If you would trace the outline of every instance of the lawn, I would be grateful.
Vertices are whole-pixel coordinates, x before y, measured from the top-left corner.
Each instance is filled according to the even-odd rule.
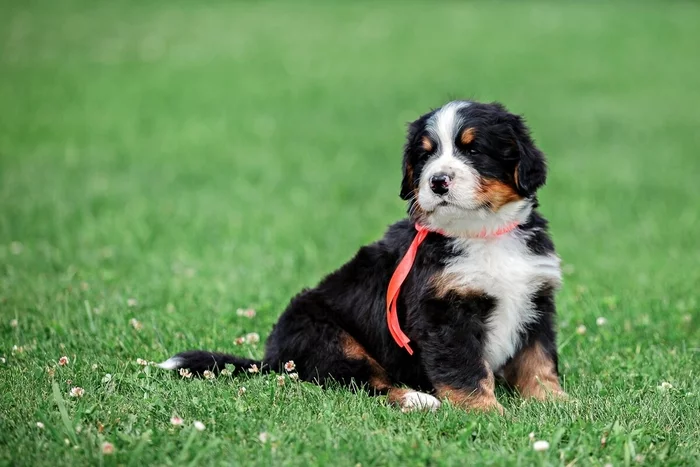
[[[698,465],[700,456],[700,186],[700,85],[700,5],[689,3],[354,3],[350,4],[270,2],[67,2],[1,2],[0,24],[0,465],[490,465]],[[500,101],[526,116],[550,162],[550,179],[540,198],[565,268],[565,286],[558,295],[560,366],[570,403],[530,403],[499,390],[506,416],[465,413],[445,406],[433,414],[404,414],[376,398],[291,382],[279,387],[275,376],[186,380],[136,361],[157,361],[186,348],[218,349],[259,357],[270,328],[292,295],[348,260],[360,245],[373,241],[405,211],[399,193],[401,146],[407,121],[455,96]],[[236,337],[259,332],[261,342],[234,346]],[[533,451],[529,433],[551,444],[546,452]],[[238,309],[255,308],[256,317],[239,316]],[[84,388],[83,397],[70,397],[72,386]],[[112,454],[101,452],[105,441],[115,446]],[[182,427],[170,423],[174,414],[183,419]]]

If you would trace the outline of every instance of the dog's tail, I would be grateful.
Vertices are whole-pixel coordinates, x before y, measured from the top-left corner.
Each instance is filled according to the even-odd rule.
[[[246,372],[255,373],[267,373],[269,368],[264,367],[261,361],[215,352],[195,350],[190,350],[175,355],[158,365],[161,368],[168,370],[174,370],[187,369],[194,374],[201,375],[206,371],[210,371],[217,374],[224,370],[228,364],[233,374]]]

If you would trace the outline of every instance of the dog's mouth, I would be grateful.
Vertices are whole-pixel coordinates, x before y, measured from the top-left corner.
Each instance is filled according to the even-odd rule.
[[[434,205],[429,209],[424,208],[426,207],[421,206],[422,210],[425,214],[429,215],[434,213],[440,209],[446,209],[450,208],[457,209],[462,209],[458,205],[446,200],[441,200]]]
[[[479,211],[490,207],[489,202],[482,202],[477,205],[468,207],[454,202],[446,199],[442,199],[432,209],[423,211],[429,214],[435,213],[438,209],[453,210],[461,211],[465,213]]]

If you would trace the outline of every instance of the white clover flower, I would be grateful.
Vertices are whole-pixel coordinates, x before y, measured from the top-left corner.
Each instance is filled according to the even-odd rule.
[[[258,333],[253,332],[251,333],[246,334],[245,339],[248,344],[255,344],[259,343],[260,339],[260,337]]]
[[[17,255],[21,254],[23,250],[23,246],[21,242],[14,241],[10,243],[10,251],[13,255]]]
[[[79,398],[84,396],[85,392],[85,390],[81,387],[72,387],[70,391],[70,396],[73,397]]]
[[[256,312],[253,308],[243,309],[240,308],[236,310],[237,317],[238,316],[245,317],[251,319],[255,317],[256,316]]]
[[[198,431],[204,431],[206,428],[204,424],[200,421],[195,421],[193,424],[194,428]]]
[[[533,449],[538,452],[542,452],[548,450],[550,446],[549,442],[548,442],[544,440],[538,440],[533,443]]]

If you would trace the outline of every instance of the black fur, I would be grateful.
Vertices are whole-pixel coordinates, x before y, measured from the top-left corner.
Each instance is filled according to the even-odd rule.
[[[325,278],[315,288],[304,290],[292,299],[267,340],[263,362],[210,352],[190,351],[175,356],[182,360],[179,366],[200,373],[206,370],[216,371],[231,363],[238,372],[245,372],[254,364],[268,371],[284,372],[284,363],[293,359],[301,380],[325,385],[332,380],[347,385],[355,384],[382,393],[388,388],[376,383],[377,363],[390,385],[404,385],[429,392],[439,385],[461,388],[475,388],[486,376],[482,356],[485,334],[485,324],[498,298],[479,293],[466,295],[457,291],[437,295],[432,280],[456,254],[449,238],[432,232],[420,247],[412,270],[402,287],[397,304],[401,327],[409,337],[415,354],[411,356],[393,341],[386,322],[386,296],[389,279],[417,233],[412,220],[404,219],[390,226],[383,238],[375,243],[360,248],[354,258]],[[531,198],[536,207],[535,191],[546,181],[546,167],[543,154],[536,148],[522,119],[509,113],[499,104],[472,104],[463,111],[463,120],[477,131],[475,141],[459,149],[481,175],[508,183],[522,196]],[[403,177],[400,195],[412,207],[421,171],[430,156],[420,144],[432,112],[421,117],[410,125],[404,150]],[[521,347],[540,342],[556,364],[557,359],[554,327],[554,289],[543,288],[537,292],[534,302],[540,313],[537,321],[527,329]],[[533,255],[546,255],[555,251],[547,230],[547,222],[535,210],[519,228],[522,234],[529,233],[527,246]],[[370,359],[348,355],[347,337],[360,345]]]

